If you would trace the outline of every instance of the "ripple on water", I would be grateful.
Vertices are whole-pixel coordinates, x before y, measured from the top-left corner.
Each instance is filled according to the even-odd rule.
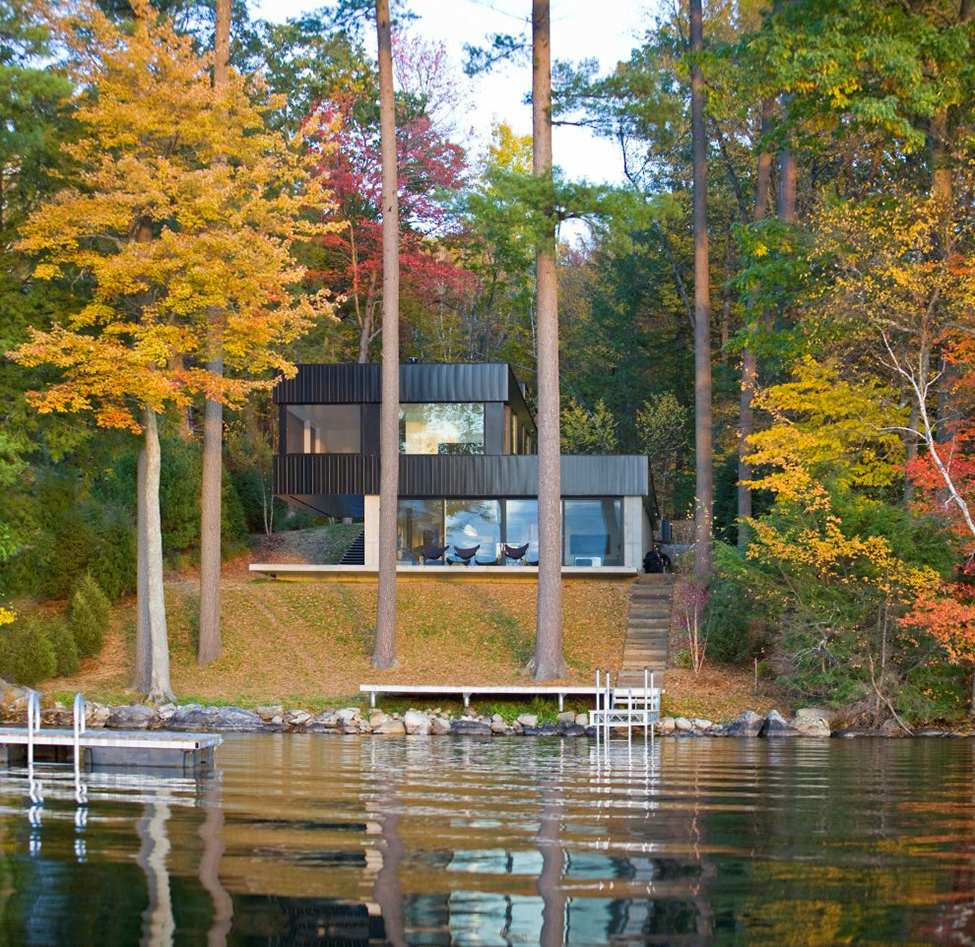
[[[46,768],[44,806],[28,807],[22,770],[9,770],[0,780],[3,943],[97,945],[144,943],[497,945],[518,944],[972,944],[975,930],[975,779],[971,741],[660,740],[650,748],[618,741],[605,756],[586,740],[325,737],[281,734],[230,737],[218,752],[215,774],[197,779],[86,773],[90,804],[77,806],[70,768]]]

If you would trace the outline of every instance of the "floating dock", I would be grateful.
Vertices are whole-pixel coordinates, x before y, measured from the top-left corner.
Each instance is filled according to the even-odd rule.
[[[40,761],[73,762],[76,744],[83,759],[78,760],[84,768],[101,767],[178,768],[185,772],[212,767],[214,750],[222,741],[221,735],[208,733],[177,733],[157,731],[87,730],[77,734],[71,729],[42,728],[31,731],[26,727],[0,727],[0,765],[27,760],[28,746],[32,741],[34,758]]]

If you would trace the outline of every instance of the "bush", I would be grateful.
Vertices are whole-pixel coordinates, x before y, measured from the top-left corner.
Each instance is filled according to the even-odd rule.
[[[248,533],[265,533],[265,503],[273,502],[273,526],[277,527],[285,520],[288,510],[287,504],[271,494],[271,485],[269,481],[263,481],[260,471],[253,467],[234,469],[231,473],[233,484],[241,503]]]
[[[227,548],[224,552],[232,551],[235,546],[239,547],[247,537],[248,531],[244,508],[240,497],[228,470],[224,466],[222,474],[221,509],[221,536],[222,542]]]
[[[117,515],[100,531],[96,553],[89,570],[100,589],[106,594],[111,601],[116,601],[125,595],[134,592],[136,585],[137,547],[135,530],[122,516]]]
[[[70,627],[76,643],[78,655],[82,657],[91,657],[97,655],[102,648],[105,632],[110,624],[111,608],[108,598],[90,575],[85,575],[78,583],[71,598],[69,615]]]
[[[724,543],[716,542],[714,549],[714,575],[708,591],[705,619],[708,636],[708,657],[717,662],[738,664],[759,652],[761,643],[752,640],[749,629],[752,622],[764,617],[761,594],[756,594],[762,578],[741,556],[737,549]]]
[[[177,437],[169,436],[161,440],[160,501],[160,510],[164,552],[168,557],[180,552],[199,548],[200,524],[201,451],[198,443]]]
[[[64,620],[59,618],[51,622],[47,628],[47,636],[53,649],[56,665],[56,675],[61,676],[69,676],[74,674],[78,671],[80,662],[75,638],[69,626]]]
[[[0,630],[0,672],[6,678],[24,686],[32,686],[55,675],[58,667],[55,652],[44,625],[36,617],[20,620]]]

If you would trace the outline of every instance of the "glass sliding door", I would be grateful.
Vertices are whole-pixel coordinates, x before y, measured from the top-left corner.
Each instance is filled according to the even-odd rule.
[[[398,505],[397,521],[398,561],[405,563],[419,563],[422,546],[442,546],[444,531],[444,501],[439,499],[400,499]]]
[[[505,502],[505,543],[511,546],[519,547],[527,543],[529,548],[525,558],[529,562],[534,563],[538,562],[538,502],[534,499],[510,499]]]
[[[468,549],[479,545],[477,560],[484,564],[496,563],[500,554],[501,522],[500,501],[492,499],[470,499],[468,500],[447,500],[445,504],[445,531],[446,543],[453,547]],[[450,553],[455,553],[452,547]]]
[[[620,565],[622,561],[623,534],[621,516],[621,501],[617,499],[576,500],[568,499],[564,501],[563,535],[564,551],[563,565],[596,566]]]

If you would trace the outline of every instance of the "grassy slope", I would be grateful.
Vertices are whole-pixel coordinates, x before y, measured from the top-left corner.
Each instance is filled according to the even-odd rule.
[[[487,583],[448,581],[403,582],[399,596],[398,651],[401,665],[392,671],[378,672],[369,665],[377,590],[372,582],[322,582],[296,583],[231,579],[224,582],[222,601],[224,656],[204,669],[195,663],[195,616],[198,605],[198,585],[190,579],[168,582],[167,593],[173,686],[181,700],[249,705],[275,703],[312,708],[345,703],[356,697],[359,683],[493,684],[526,682],[522,670],[530,655],[534,630],[536,587],[530,583]],[[618,667],[621,661],[629,587],[624,583],[567,582],[564,587],[565,651],[571,681],[590,684],[596,667]],[[101,657],[85,661],[77,676],[48,682],[44,689],[61,693],[80,690],[93,700],[127,702],[134,696],[127,691],[134,649],[133,603],[120,605]]]

